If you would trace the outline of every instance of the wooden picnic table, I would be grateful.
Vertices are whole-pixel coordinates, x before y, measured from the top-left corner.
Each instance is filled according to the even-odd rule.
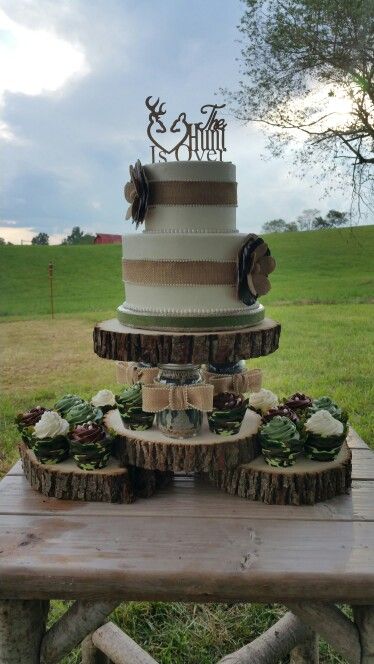
[[[232,663],[277,662],[281,655],[292,650],[291,661],[312,664],[318,661],[315,633],[322,634],[350,663],[374,663],[374,455],[352,429],[348,438],[353,455],[353,485],[351,494],[311,506],[274,506],[248,501],[220,492],[201,477],[176,477],[171,487],[162,490],[150,499],[139,499],[132,505],[63,501],[44,497],[31,489],[18,462],[0,483],[0,664],[52,664],[84,639],[83,660],[86,664],[102,661],[101,649],[113,662],[150,663],[154,660],[110,622],[101,627],[112,609],[124,600],[155,600],[195,602],[281,602],[291,609],[275,628],[223,661]],[[77,600],[60,621],[45,633],[45,621],[49,599]],[[350,620],[334,605],[338,602],[354,605],[354,620]]]

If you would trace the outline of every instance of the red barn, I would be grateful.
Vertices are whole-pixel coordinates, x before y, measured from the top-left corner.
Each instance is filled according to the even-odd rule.
[[[122,240],[122,236],[121,235],[111,234],[106,234],[98,233],[100,234],[96,234],[96,238],[94,240],[94,244],[121,244]]]

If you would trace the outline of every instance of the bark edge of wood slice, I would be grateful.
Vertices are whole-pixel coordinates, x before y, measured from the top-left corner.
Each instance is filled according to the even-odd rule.
[[[182,439],[169,438],[163,434],[154,426],[150,429],[143,431],[130,430],[124,426],[118,410],[110,410],[105,417],[105,424],[115,437],[115,454],[122,464],[128,466],[135,466],[155,471],[162,471],[164,475],[171,472],[209,472],[214,469],[234,468],[255,458],[261,451],[255,434],[258,428],[259,415],[248,409],[239,433],[233,436],[221,436],[210,432],[205,416],[201,435],[192,438]]]
[[[136,329],[123,325],[116,319],[109,320],[96,324],[93,331],[94,351],[100,358],[123,361],[143,361],[155,366],[160,363],[194,363],[198,364],[207,363],[225,363],[264,356],[276,351],[279,346],[281,324],[266,317],[261,323],[252,327],[237,330],[210,332],[168,332]]]
[[[276,468],[269,466],[261,455],[249,463],[243,464],[234,469],[222,469],[210,473],[210,478],[217,487],[232,495],[237,495],[243,498],[275,505],[312,505],[349,492],[351,486],[352,454],[345,441],[335,461],[328,462],[312,461],[305,458],[299,458],[294,466],[286,468]]]
[[[46,496],[66,500],[75,500],[93,502],[124,503],[132,503],[135,499],[132,480],[128,469],[120,466],[119,462],[115,459],[111,459],[107,467],[102,469],[86,471],[79,469],[71,459],[58,464],[50,465],[40,463],[34,453],[23,443],[19,443],[19,449],[24,473],[32,488]]]

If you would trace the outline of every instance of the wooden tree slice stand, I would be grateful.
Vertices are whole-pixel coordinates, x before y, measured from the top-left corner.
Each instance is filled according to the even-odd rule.
[[[68,459],[58,464],[50,465],[39,462],[32,450],[27,447],[24,443],[20,443],[19,447],[24,473],[31,486],[44,495],[66,500],[75,500],[118,503],[130,503],[134,501],[135,496],[128,468],[121,467],[119,462],[112,457],[107,466],[101,469],[86,471],[77,467],[73,460]]]
[[[300,456],[295,465],[287,468],[272,467],[267,464],[261,455],[249,463],[243,464],[234,469],[224,468],[211,472],[210,477],[216,486],[230,494],[239,496],[250,500],[261,501],[268,504],[285,505],[310,505],[327,500],[339,495],[348,493],[351,486],[351,452],[345,442],[338,456],[334,461],[328,462],[312,461]]]
[[[248,410],[238,434],[233,436],[222,436],[211,433],[205,417],[201,433],[196,437],[184,439],[176,439],[168,437],[154,427],[144,431],[132,431],[124,426],[118,410],[111,410],[105,416],[105,425],[116,434],[115,454],[123,465],[132,465],[152,470],[159,470],[165,472],[208,472],[213,469],[235,468],[239,465],[255,458],[259,453],[258,443],[254,435],[258,428],[259,416]]]
[[[137,329],[122,325],[116,318],[96,324],[93,332],[94,350],[99,357],[107,359],[125,361],[144,361],[154,366],[160,363],[196,364],[209,363],[214,364],[236,362],[242,359],[249,359],[267,355],[278,349],[281,328],[280,324],[267,318],[258,325],[238,330],[215,332],[169,332]]]

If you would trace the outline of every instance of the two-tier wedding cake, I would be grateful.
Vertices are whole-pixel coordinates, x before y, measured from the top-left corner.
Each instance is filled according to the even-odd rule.
[[[267,292],[270,286],[267,276],[276,267],[266,243],[256,236],[239,233],[236,228],[237,186],[235,165],[229,162],[211,161],[181,161],[149,164],[142,167],[139,160],[134,167],[130,167],[130,179],[125,188],[125,196],[130,205],[127,217],[132,217],[137,226],[144,222],[144,231],[134,233],[126,233],[123,237],[123,276],[126,300],[117,310],[120,323],[137,328],[183,331],[226,330],[254,326],[264,319],[264,308],[257,300],[258,296]]]

